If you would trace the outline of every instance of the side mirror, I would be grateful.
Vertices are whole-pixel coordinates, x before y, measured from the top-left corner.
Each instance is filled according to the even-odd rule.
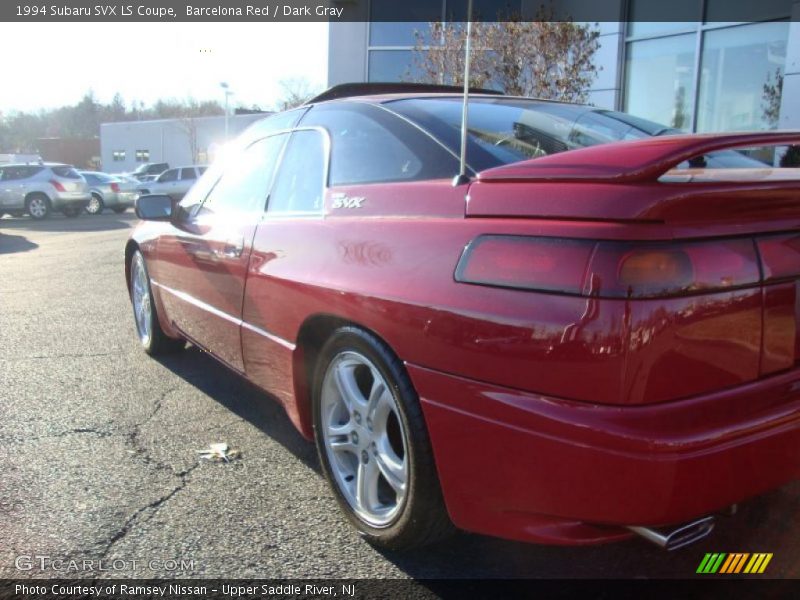
[[[162,221],[170,221],[173,211],[173,201],[170,196],[153,194],[141,196],[135,201],[135,212],[138,218],[143,220]]]

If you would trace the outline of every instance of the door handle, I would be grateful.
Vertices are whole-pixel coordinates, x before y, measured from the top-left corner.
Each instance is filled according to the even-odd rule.
[[[242,255],[244,247],[244,240],[243,236],[238,238],[230,238],[223,242],[214,252],[218,257],[233,258],[238,258]]]

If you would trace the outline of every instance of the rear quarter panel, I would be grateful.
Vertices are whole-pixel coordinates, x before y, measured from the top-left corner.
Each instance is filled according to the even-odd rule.
[[[611,404],[632,404],[665,400],[741,383],[758,374],[761,313],[759,292],[725,292],[701,299],[649,301],[633,308],[624,300],[601,300],[463,284],[454,281],[455,268],[466,244],[479,234],[498,233],[615,239],[666,239],[692,232],[655,223],[493,218],[464,218],[465,189],[443,182],[358,186],[328,190],[325,215],[314,217],[267,217],[257,228],[243,306],[243,322],[259,331],[243,329],[245,372],[258,384],[276,394],[299,425],[292,384],[292,355],[300,326],[313,315],[333,315],[375,331],[405,362],[482,381],[561,398]],[[331,196],[338,193],[365,198],[360,209],[333,209]],[[713,325],[697,325],[712,319]]]

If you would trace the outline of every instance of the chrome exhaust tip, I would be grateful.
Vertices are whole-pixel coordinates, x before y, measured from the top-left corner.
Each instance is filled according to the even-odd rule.
[[[684,524],[671,531],[664,531],[646,527],[636,526],[628,526],[627,528],[641,537],[668,551],[672,551],[694,543],[708,536],[714,528],[715,522],[713,517],[709,516],[689,523]]]

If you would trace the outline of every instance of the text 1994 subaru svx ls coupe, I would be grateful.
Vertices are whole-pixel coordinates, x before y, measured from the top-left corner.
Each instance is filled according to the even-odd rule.
[[[774,169],[736,149],[800,143],[799,134],[659,135],[658,126],[625,115],[578,106],[485,94],[471,95],[466,154],[471,179],[456,186],[462,95],[442,92],[320,98],[301,108],[269,117],[250,128],[177,205],[164,196],[140,197],[136,210],[143,219],[126,246],[126,270],[140,341],[150,354],[179,349],[187,339],[278,398],[299,430],[318,445],[322,466],[346,515],[368,540],[390,548],[410,547],[437,539],[455,527],[535,543],[582,544],[622,539],[636,532],[671,549],[710,532],[713,513],[800,476],[800,294],[800,186],[797,169]]]

